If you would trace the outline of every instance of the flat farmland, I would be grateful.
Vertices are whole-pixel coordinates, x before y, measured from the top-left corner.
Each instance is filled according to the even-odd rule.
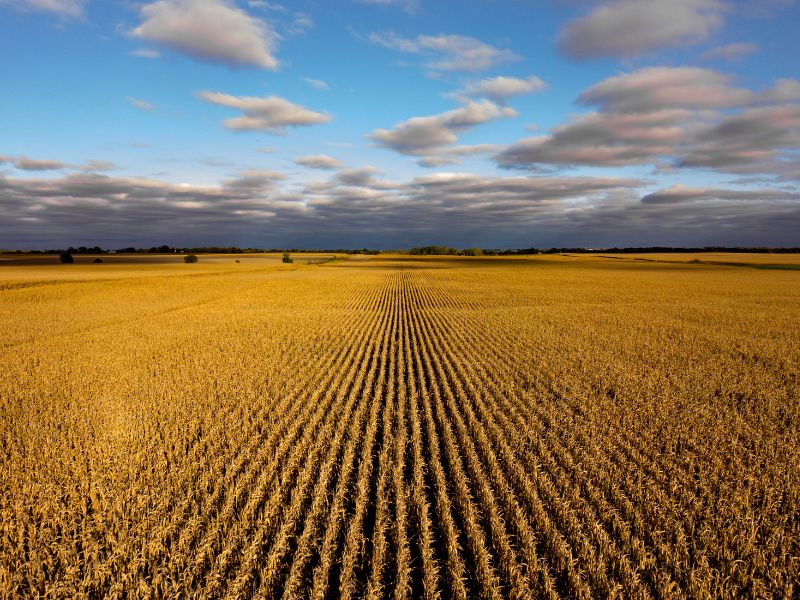
[[[753,255],[600,258],[596,256],[426,258],[392,255],[308,259],[297,253],[294,265],[281,265],[279,257],[201,256],[197,265],[154,261],[64,265],[0,265],[0,597],[392,598],[682,598],[792,597],[800,593],[800,318],[800,257]]]

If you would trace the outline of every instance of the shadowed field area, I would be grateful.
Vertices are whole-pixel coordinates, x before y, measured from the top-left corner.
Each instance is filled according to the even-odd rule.
[[[157,259],[146,263],[0,266],[0,596],[413,598],[792,597],[800,574],[800,272],[729,267],[708,255],[600,259],[595,256],[465,257],[356,256],[309,266],[299,253],[294,265],[281,265],[279,255],[201,257],[196,265]],[[775,256],[736,255],[731,262],[773,264]]]

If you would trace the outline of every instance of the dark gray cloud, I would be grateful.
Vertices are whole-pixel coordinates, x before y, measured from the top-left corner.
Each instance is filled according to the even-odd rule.
[[[800,193],[794,193],[783,190],[769,189],[745,190],[738,190],[707,188],[693,188],[681,185],[676,185],[669,188],[648,194],[641,199],[644,204],[672,204],[689,202],[734,201],[742,201],[751,203],[765,201],[785,201],[789,203],[796,203],[800,198]]]
[[[54,179],[0,178],[0,233],[5,245],[15,247],[46,247],[86,244],[114,247],[168,243],[181,245],[236,244],[245,246],[370,247],[402,247],[433,242],[462,246],[506,247],[538,245],[759,244],[794,245],[800,225],[800,208],[796,194],[772,188],[747,193],[737,190],[670,188],[641,198],[642,181],[632,179],[588,177],[481,176],[467,173],[437,173],[400,182],[386,181],[374,167],[341,170],[330,178],[299,187],[279,173],[264,171],[243,172],[217,186],[188,186],[150,179],[77,173]]]

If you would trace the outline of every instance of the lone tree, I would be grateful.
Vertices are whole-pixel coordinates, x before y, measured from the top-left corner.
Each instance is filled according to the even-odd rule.
[[[198,257],[194,254],[189,254],[184,257],[184,262],[187,263],[197,263],[198,261]]]
[[[284,252],[283,255],[282,262],[288,264],[290,264],[294,262],[293,260],[288,252]]]
[[[60,254],[60,262],[64,264],[70,264],[74,263],[74,259],[71,253],[67,252],[65,252]]]

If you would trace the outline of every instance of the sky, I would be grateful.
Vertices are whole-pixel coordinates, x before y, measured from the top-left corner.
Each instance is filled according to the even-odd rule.
[[[800,0],[155,0],[0,0],[0,249],[40,249],[82,245],[109,248],[151,245],[395,249],[431,244],[485,248],[651,246],[800,246]]]

